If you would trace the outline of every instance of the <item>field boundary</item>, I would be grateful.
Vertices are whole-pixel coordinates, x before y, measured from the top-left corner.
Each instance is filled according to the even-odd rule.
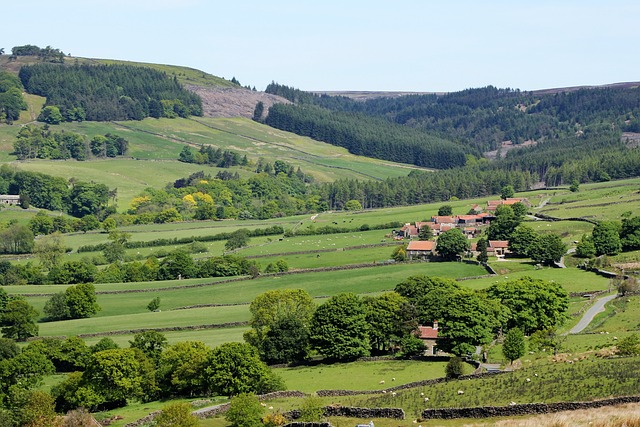
[[[583,409],[590,409],[629,403],[640,403],[640,395],[626,396],[593,401],[545,403],[517,404],[506,406],[487,406],[481,407],[426,409],[421,413],[422,419],[443,419],[505,417],[525,415],[534,415]]]

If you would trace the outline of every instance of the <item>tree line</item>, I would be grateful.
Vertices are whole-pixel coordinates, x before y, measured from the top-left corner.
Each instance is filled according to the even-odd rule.
[[[14,143],[14,152],[19,160],[36,159],[68,159],[85,160],[91,155],[102,158],[121,156],[127,154],[129,142],[121,136],[109,133],[105,135],[96,135],[89,142],[84,135],[66,131],[56,132],[48,125],[41,126],[27,125],[21,128]]]
[[[19,76],[26,91],[47,98],[45,109],[51,107],[48,111],[58,111],[64,121],[83,119],[94,121],[125,120],[140,120],[146,117],[166,117],[171,118],[202,114],[202,101],[197,95],[183,88],[175,78],[171,78],[162,72],[149,68],[126,65],[80,65],[66,66],[55,64],[37,64],[24,66],[20,69]]]

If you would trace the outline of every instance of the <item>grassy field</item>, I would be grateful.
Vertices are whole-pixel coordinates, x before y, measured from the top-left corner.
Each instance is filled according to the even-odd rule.
[[[301,391],[307,393],[312,393],[318,390],[336,389],[347,390],[380,390],[413,382],[417,378],[430,379],[444,376],[446,362],[435,362],[390,360],[388,361],[380,361],[326,364],[288,368],[279,368],[274,371],[283,378],[288,389]],[[468,374],[473,370],[470,365],[465,365]]]

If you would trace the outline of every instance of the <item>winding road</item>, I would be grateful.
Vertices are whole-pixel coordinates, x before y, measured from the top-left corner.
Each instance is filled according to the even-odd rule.
[[[596,315],[604,310],[605,304],[616,298],[619,295],[613,294],[597,299],[593,305],[585,312],[583,316],[580,320],[569,332],[569,334],[576,334],[582,332],[591,322]]]

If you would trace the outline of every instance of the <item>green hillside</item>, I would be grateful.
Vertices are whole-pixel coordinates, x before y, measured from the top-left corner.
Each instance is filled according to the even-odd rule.
[[[200,165],[177,162],[178,156],[185,144],[196,148],[203,144],[236,151],[248,157],[254,164],[260,157],[269,162],[281,160],[300,168],[319,182],[329,182],[343,178],[380,180],[408,174],[414,167],[352,155],[342,149],[293,134],[276,130],[247,119],[199,118],[195,119],[148,119],[137,122],[83,122],[65,123],[51,127],[57,131],[68,131],[84,135],[89,139],[112,132],[129,140],[129,158],[122,158],[103,160],[73,161],[32,160],[19,162],[11,154],[19,126],[0,125],[0,161],[9,162],[18,169],[41,172],[66,178],[74,177],[106,184],[110,188],[118,188],[118,204],[120,209],[126,209],[133,197],[147,187],[162,188],[168,183],[202,169],[213,175],[224,169]],[[253,174],[250,170],[232,167],[231,172],[238,171],[243,177]]]

